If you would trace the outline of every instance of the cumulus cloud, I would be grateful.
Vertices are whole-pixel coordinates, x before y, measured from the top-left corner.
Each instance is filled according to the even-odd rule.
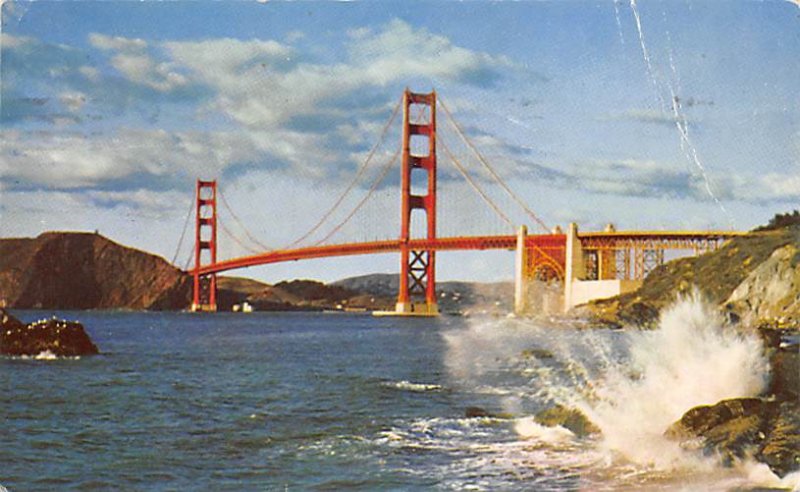
[[[68,189],[130,185],[157,188],[182,185],[186,178],[219,176],[235,166],[285,169],[286,173],[321,179],[336,175],[342,163],[337,155],[332,155],[314,144],[314,137],[297,132],[229,131],[167,131],[160,129],[124,129],[112,134],[86,134],[74,132],[54,132],[7,130],[0,133],[0,181],[25,187],[45,186],[55,189]]]
[[[78,133],[60,133],[3,131],[0,152],[5,157],[0,164],[0,174],[5,181],[14,181],[29,185],[42,185],[57,189],[64,189],[97,186],[104,182],[121,180],[137,174],[145,174],[165,178],[178,174],[202,174],[206,172],[217,172],[231,163],[252,158],[257,155],[252,141],[235,133],[176,132],[172,133],[161,130],[125,130],[110,136],[87,135]]]
[[[135,125],[126,119],[106,120],[103,132],[81,127],[76,131],[5,129],[0,136],[0,183],[15,190],[48,188],[93,193],[94,203],[111,206],[119,201],[142,207],[145,201],[122,195],[133,190],[160,190],[181,186],[190,177],[248,173],[257,170],[278,170],[291,179],[323,180],[348,178],[363,159],[392,109],[396,86],[409,79],[454,82],[483,87],[498,79],[501,70],[512,65],[507,59],[458,47],[447,38],[396,20],[380,28],[353,32],[345,42],[342,59],[332,62],[309,59],[289,44],[303,39],[301,33],[291,33],[285,41],[224,39],[156,42],[92,32],[87,42],[102,55],[95,66],[83,51],[66,46],[45,44],[33,38],[3,36],[4,56],[10,53],[11,80],[21,85],[40,84],[42,97],[8,97],[10,84],[4,81],[4,101],[16,101],[16,105],[3,104],[5,121],[45,121],[56,124],[90,122],[92,117],[111,118],[137,105],[156,116],[162,103],[190,102],[183,107],[196,118],[217,119],[221,114],[227,121],[226,128],[213,124],[202,131],[190,131],[187,126],[155,128],[147,119]],[[387,159],[391,153],[384,148],[377,153],[378,160]]]
[[[317,113],[321,105],[365,89],[384,87],[391,83],[414,78],[454,81],[470,84],[487,85],[499,77],[498,68],[511,65],[507,59],[465,49],[452,44],[447,38],[413,28],[405,22],[394,20],[379,31],[364,30],[352,34],[347,50],[348,58],[340,63],[324,64],[299,60],[291,47],[275,41],[221,39],[204,41],[169,42],[164,44],[172,59],[188,69],[192,75],[218,92],[215,107],[246,126],[279,125],[298,115]]]
[[[143,85],[161,92],[167,92],[185,86],[189,83],[188,79],[176,70],[175,64],[164,61],[156,61],[148,51],[148,43],[142,39],[137,38],[113,37],[98,33],[90,33],[89,38],[90,44],[97,49],[113,53],[110,61],[112,66],[123,75],[126,79],[135,84]]]
[[[187,192],[183,190],[173,190],[161,191],[142,189],[119,191],[91,190],[83,194],[87,202],[101,208],[128,208],[162,217],[172,215],[185,209],[184,204],[187,200]]]
[[[91,33],[88,38],[91,45],[101,50],[110,51],[135,52],[142,52],[147,48],[148,44],[144,40],[137,38],[130,38],[109,36],[99,33]]]
[[[392,80],[401,79],[420,75],[433,79],[455,80],[480,85],[489,85],[500,75],[495,71],[499,67],[508,67],[512,64],[506,57],[497,57],[456,46],[446,37],[433,34],[424,29],[415,29],[410,25],[400,20],[394,19],[380,32],[364,32],[355,35],[355,42],[350,45],[351,58],[355,65],[362,67],[366,70],[359,75],[374,84],[385,84]]]
[[[76,91],[70,91],[68,92],[64,92],[59,95],[59,99],[62,105],[72,112],[78,112],[83,107],[87,100],[86,94]]]
[[[712,200],[707,191],[703,177],[692,172],[679,163],[661,162],[650,160],[625,159],[621,160],[598,160],[573,166],[563,171],[540,176],[553,187],[568,189],[577,189],[599,194],[641,198],[661,198],[688,199],[700,202],[706,202]],[[775,173],[752,175],[728,172],[713,174],[714,194],[718,199],[726,201],[738,201],[760,205],[796,201],[800,198],[800,175]]]
[[[124,75],[127,79],[136,84],[145,85],[158,91],[167,92],[187,85],[188,81],[185,76],[173,70],[174,65],[169,63],[157,63],[150,56],[142,54],[120,54],[113,57],[111,61],[112,66]]]
[[[19,36],[11,35],[7,33],[0,33],[0,47],[7,48],[18,48],[35,42],[34,38],[23,36]]]
[[[683,166],[673,165],[667,165],[648,160],[638,160],[628,159],[616,161],[597,161],[587,164],[578,166],[570,173],[572,178],[572,185],[590,191],[599,193],[643,197],[683,197],[695,195],[697,190],[692,176]]]
[[[84,76],[90,81],[95,82],[99,81],[100,77],[100,72],[97,68],[85,65],[78,68],[79,73]]]
[[[0,50],[2,54],[3,68],[2,90],[4,94],[23,88],[29,91],[44,91],[54,83],[78,75],[78,67],[85,62],[84,55],[81,51],[67,45],[44,43],[35,38],[22,36],[15,36],[4,33],[0,39]]]

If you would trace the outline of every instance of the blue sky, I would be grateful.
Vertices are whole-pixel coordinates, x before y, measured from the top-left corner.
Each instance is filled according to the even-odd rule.
[[[594,2],[172,2],[3,2],[0,70],[0,224],[3,236],[32,236],[46,230],[99,230],[115,240],[173,258],[197,177],[219,178],[227,201],[253,237],[270,246],[285,246],[308,230],[347,187],[374,144],[405,86],[421,92],[434,88],[471,139],[508,184],[549,226],[576,221],[582,229],[596,229],[611,221],[621,229],[749,229],[779,212],[796,208],[800,192],[800,8],[788,1],[608,1]],[[509,228],[481,201],[440,149],[440,235],[508,232]],[[397,168],[330,242],[387,238],[398,234]],[[353,274],[398,270],[395,254],[260,267],[239,273],[271,281],[298,276],[332,280]],[[440,279],[498,280],[511,277],[513,256],[505,253],[440,254]],[[440,135],[485,193],[517,224],[532,222],[481,166],[439,111]],[[397,120],[339,211],[306,244],[319,240],[363,198],[399,144]],[[242,244],[222,234],[221,256],[229,257],[259,248],[226,210],[220,210],[228,229]],[[178,263],[190,255],[185,242]]]

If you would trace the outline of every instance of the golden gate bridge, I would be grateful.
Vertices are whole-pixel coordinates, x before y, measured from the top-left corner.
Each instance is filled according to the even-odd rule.
[[[356,255],[400,253],[399,287],[395,310],[384,314],[412,316],[433,316],[438,314],[436,290],[436,253],[442,251],[487,250],[516,250],[515,311],[522,314],[529,312],[531,303],[529,287],[533,282],[554,282],[561,286],[559,305],[565,309],[592,299],[610,296],[636,289],[648,272],[665,261],[665,250],[687,250],[696,254],[717,247],[726,239],[741,233],[721,231],[616,231],[611,225],[601,232],[579,233],[576,224],[570,224],[566,233],[557,227],[551,230],[511,188],[472,142],[435,91],[427,94],[406,91],[382,130],[380,140],[371,149],[352,182],[309,230],[287,246],[272,250],[252,236],[219,191],[217,180],[197,180],[193,208],[195,223],[193,266],[189,271],[193,278],[192,311],[217,311],[217,274],[237,269],[283,262]],[[439,236],[437,228],[437,151],[439,147],[473,191],[514,234]],[[398,236],[390,239],[325,244],[362,209],[400,157],[400,228]],[[515,227],[508,213],[495,201],[443,140],[437,138],[437,107],[441,108],[451,127],[482,166],[484,174],[495,182],[542,232],[529,235],[526,226]],[[363,197],[348,214],[323,237],[310,245],[301,245],[331,219],[362,177],[401,108],[402,112],[401,144],[384,166]],[[222,260],[218,258],[218,227],[239,244],[244,245],[219,219],[218,206],[221,202],[248,237],[261,251]],[[417,210],[425,216],[422,221],[411,219]]]

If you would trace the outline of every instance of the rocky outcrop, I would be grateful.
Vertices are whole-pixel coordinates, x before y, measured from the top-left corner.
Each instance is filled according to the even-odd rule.
[[[181,309],[188,306],[191,293],[191,278],[160,257],[120,245],[98,234],[65,232],[43,233],[36,238],[0,239],[0,298],[8,308],[91,309],[123,308],[130,309]]]
[[[800,355],[798,352],[798,345],[775,350],[770,357],[771,373],[771,381],[766,393],[781,401],[796,401],[800,402]]]
[[[762,329],[760,333],[763,339],[765,352],[770,358],[770,383],[761,398],[740,398],[724,400],[712,405],[699,406],[689,410],[664,433],[668,438],[679,441],[684,448],[718,456],[724,464],[731,464],[747,456],[752,456],[765,463],[780,477],[800,468],[800,355],[797,344],[786,343],[781,336],[781,331],[772,329]]]
[[[800,405],[796,402],[785,402],[780,405],[776,418],[771,423],[769,432],[764,440],[757,457],[768,465],[777,475],[784,476],[793,471],[800,469]]]
[[[793,322],[800,314],[800,261],[800,251],[796,244],[789,244],[775,250],[768,259],[759,264],[733,292],[724,303],[728,309],[745,316],[751,316],[756,320],[774,320],[785,323],[788,321]]]
[[[668,428],[664,436],[679,441],[685,449],[702,451],[706,455],[718,455],[723,464],[729,465],[748,456],[753,456],[765,463],[780,477],[800,468],[800,405],[796,402],[782,402],[757,398],[740,398],[721,401],[713,405],[695,407],[686,412],[681,419]]]
[[[465,418],[493,418],[495,415],[481,407],[470,406],[465,409]]]
[[[752,451],[751,446],[757,446],[765,437],[778,405],[758,398],[741,398],[721,401],[713,405],[698,406],[687,411],[682,418],[667,429],[664,435],[671,439],[681,441],[685,448],[701,449],[707,454],[714,452],[720,453],[724,463],[731,464],[734,460],[743,458],[746,452]]]
[[[4,310],[0,308],[0,354],[14,356],[36,356],[42,354],[48,354],[61,357],[70,357],[99,354],[99,350],[90,338],[81,323],[54,319],[36,321],[26,325]]]
[[[551,427],[560,426],[569,430],[578,437],[583,437],[588,435],[600,433],[600,429],[586,417],[583,413],[576,409],[567,407],[558,404],[553,407],[547,409],[540,412],[535,415],[534,420],[539,424]]]

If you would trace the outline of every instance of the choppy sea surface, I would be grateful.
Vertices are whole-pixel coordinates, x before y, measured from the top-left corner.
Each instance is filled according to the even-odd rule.
[[[648,369],[639,354],[648,345],[623,331],[588,331],[517,320],[444,317],[437,319],[396,319],[354,314],[219,314],[96,312],[16,313],[28,322],[52,314],[81,321],[102,351],[101,356],[52,360],[0,358],[0,484],[12,491],[57,490],[501,490],[724,490],[781,484],[756,464],[733,471],[690,460],[665,462],[627,450],[625,445],[658,448],[631,429],[656,426],[646,437],[662,432],[644,408],[628,415],[629,405],[613,400],[645,398],[630,392],[647,379]],[[634,432],[626,444],[602,437],[577,437],[562,428],[540,428],[529,416],[556,401],[582,406],[614,437],[616,427]],[[470,405],[499,415],[495,418],[464,418]]]

